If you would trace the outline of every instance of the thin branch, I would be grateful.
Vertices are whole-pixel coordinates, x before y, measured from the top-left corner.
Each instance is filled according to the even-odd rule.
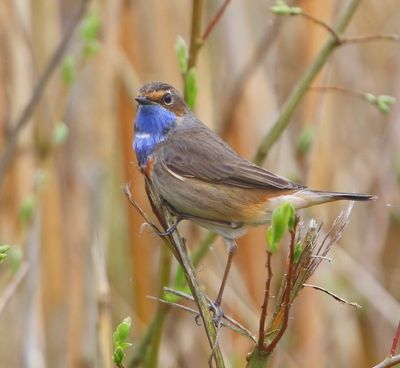
[[[211,20],[206,28],[205,32],[203,34],[202,39],[202,43],[204,43],[207,39],[209,35],[224,13],[231,0],[225,0],[223,4],[222,4],[220,8]]]
[[[237,321],[231,317],[227,315],[224,314],[222,318],[228,322],[230,322],[227,324],[226,322],[223,326],[227,327],[242,335],[250,338],[253,342],[257,342],[257,341],[254,335],[245,327]],[[165,291],[180,297],[181,298],[194,302],[194,298],[192,296],[178,290],[173,289],[165,286],[164,291]],[[213,302],[210,298],[206,296],[206,300],[207,299],[210,306],[210,308]]]
[[[305,287],[309,287],[323,292],[330,296],[341,303],[349,305],[353,307],[360,308],[362,308],[362,306],[355,302],[350,302],[345,299],[322,287],[316,285],[310,284],[305,284],[305,283],[301,286]]]
[[[344,87],[338,86],[321,86],[317,85],[319,86],[312,86],[310,87],[310,91],[331,91],[336,92],[353,97],[361,99],[366,102],[365,93],[355,90]]]
[[[310,20],[314,23],[320,26],[329,32],[336,41],[337,44],[341,44],[343,42],[338,34],[330,25],[323,21],[306,12],[302,11],[302,12],[297,15],[299,15],[304,17],[305,18]]]
[[[293,260],[294,250],[296,239],[297,217],[296,222],[293,230],[290,231],[290,243],[288,261],[287,281],[286,286],[285,296],[284,315],[283,319],[282,324],[278,333],[269,345],[265,349],[266,354],[269,355],[271,354],[282,337],[288,326],[289,314],[291,306],[291,293],[293,277]]]
[[[0,188],[2,185],[6,171],[14,153],[20,133],[29,121],[45,90],[52,75],[53,75],[61,61],[67,49],[70,40],[81,19],[85,13],[90,0],[81,0],[80,4],[75,14],[73,15],[64,35],[49,61],[31,96],[29,101],[23,110],[16,122],[11,125],[13,127],[6,138],[7,144],[0,157]]]
[[[396,354],[398,347],[399,340],[400,336],[400,320],[399,323],[397,327],[395,335],[393,339],[392,347],[391,348],[390,355],[393,356]]]
[[[226,100],[227,108],[228,112],[226,112],[223,122],[221,124],[220,133],[223,137],[228,134],[230,127],[234,120],[234,117],[239,106],[240,106],[240,102],[244,94],[245,88],[263,61],[280,33],[279,30],[283,21],[282,17],[274,17],[271,23],[267,28],[259,43],[257,45],[253,53],[233,83],[229,96]],[[289,4],[295,1],[292,0]]]
[[[393,367],[399,364],[400,364],[400,354],[398,355],[386,358],[384,361],[374,366],[373,368],[388,368]]]
[[[194,267],[190,259],[186,245],[184,241],[180,236],[178,231],[174,231],[166,237],[176,258],[181,265],[184,271],[186,280],[197,305],[210,346],[212,350],[212,356],[216,364],[217,368],[225,367],[223,357],[218,342],[218,332],[215,325],[205,296],[199,284]],[[165,229],[170,228],[173,224],[173,216],[167,207],[163,205],[160,197],[150,181],[146,179],[146,191],[153,209],[153,211]]]
[[[258,164],[262,163],[268,154],[273,145],[282,134],[290,122],[293,115],[297,107],[302,100],[306,92],[313,81],[327,61],[329,57],[338,45],[335,37],[331,36],[314,61],[294,88],[282,107],[280,114],[274,123],[271,129],[263,139],[261,144],[254,158],[254,162]],[[334,29],[336,34],[340,34],[345,30],[361,1],[362,0],[350,0],[339,18],[338,24]]]
[[[264,341],[265,335],[265,323],[267,315],[268,309],[268,304],[270,296],[270,289],[271,281],[273,276],[271,263],[272,253],[269,251],[267,251],[267,263],[266,265],[268,274],[267,275],[266,285],[265,287],[264,298],[260,320],[259,326],[258,347],[260,351],[265,349],[265,345]]]
[[[23,262],[20,266],[18,270],[13,277],[3,292],[0,296],[0,315],[1,315],[5,307],[9,301],[16,291],[18,287],[26,275],[28,271],[29,267],[27,263]]]
[[[153,224],[147,215],[133,197],[130,189],[131,187],[131,183],[128,183],[124,186],[123,191],[128,199],[128,200],[131,204],[138,212],[145,221],[145,223],[149,226],[154,230],[156,234],[158,234],[162,232],[157,226]]]
[[[192,18],[191,35],[189,57],[188,66],[188,70],[196,65],[198,53],[202,45],[201,30],[201,22],[202,16],[203,0],[193,0],[192,11]]]
[[[398,34],[377,34],[379,35],[360,36],[356,36],[342,37],[340,41],[341,44],[358,43],[362,43],[378,41],[386,41],[399,42],[400,40],[400,35]]]

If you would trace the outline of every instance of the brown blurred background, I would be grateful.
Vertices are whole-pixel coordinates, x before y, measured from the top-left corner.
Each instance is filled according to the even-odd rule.
[[[191,1],[92,0],[76,30],[59,66],[51,79],[36,110],[22,132],[0,188],[0,244],[12,244],[7,260],[0,265],[0,367],[111,367],[111,331],[123,317],[132,316],[132,348],[127,351],[129,359],[155,312],[158,304],[145,296],[158,296],[161,241],[147,230],[140,231],[143,220],[125,199],[121,186],[130,180],[136,200],[151,213],[131,146],[135,111],[134,95],[142,84],[155,80],[168,82],[183,90],[174,46],[178,34],[190,42]],[[360,310],[340,304],[315,290],[305,290],[295,304],[288,332],[276,352],[273,367],[370,367],[387,356],[400,315],[400,109],[397,104],[387,116],[367,102],[338,93],[309,91],[291,123],[266,160],[264,167],[317,189],[374,193],[380,197],[375,203],[357,204],[343,238],[331,253],[332,263],[323,263],[311,281],[363,306]],[[198,56],[199,94],[195,110],[200,119],[219,133],[244,157],[251,158],[293,87],[326,40],[327,32],[302,18],[286,17],[276,26],[270,10],[273,0],[233,0]],[[80,0],[1,0],[0,5],[0,155],[9,142],[8,134],[30,97],[51,56],[80,5]],[[314,84],[342,86],[364,92],[400,96],[400,43],[375,42],[337,48]],[[265,227],[250,230],[239,242],[239,248],[224,301],[224,309],[256,332],[265,279]],[[160,367],[206,367],[209,350],[203,329],[195,324],[192,316],[174,309],[167,319],[160,352]],[[400,2],[396,0],[363,0],[346,33],[352,35],[400,33]],[[208,295],[215,297],[226,258],[226,250],[219,239],[199,268],[198,275]],[[220,341],[228,367],[243,367],[251,345],[247,339],[224,330]],[[317,17],[333,25],[346,0],[305,0],[294,2]],[[276,35],[268,51],[263,53],[244,85],[241,99],[231,100],[240,74],[271,32]],[[81,24],[91,16],[100,20],[99,50],[88,57]],[[322,206],[302,214],[330,222],[345,204]],[[205,231],[190,224],[181,224],[181,230],[193,250]],[[204,1],[203,25],[211,18],[223,1]],[[304,130],[314,132],[311,145],[302,150],[297,147]],[[66,126],[69,134],[64,143],[59,144]]]

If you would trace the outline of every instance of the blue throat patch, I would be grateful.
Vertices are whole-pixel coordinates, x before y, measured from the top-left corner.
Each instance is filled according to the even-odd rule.
[[[176,115],[173,113],[158,105],[139,105],[136,117],[135,126],[135,137],[133,146],[137,156],[140,167],[146,166],[148,158],[152,153],[157,144],[163,141],[171,128],[173,127],[176,121]]]

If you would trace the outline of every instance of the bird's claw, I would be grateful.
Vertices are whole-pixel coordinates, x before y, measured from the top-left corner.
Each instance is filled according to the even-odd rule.
[[[177,222],[170,226],[166,231],[162,232],[157,232],[157,235],[161,237],[163,237],[171,235],[176,229],[179,222],[178,220]]]
[[[210,302],[209,307],[210,312],[214,313],[213,314],[213,322],[216,327],[218,327],[224,315],[223,309],[222,308],[218,302],[213,302],[215,303]],[[196,324],[200,326],[201,325],[200,320],[200,313],[195,316],[195,320]]]

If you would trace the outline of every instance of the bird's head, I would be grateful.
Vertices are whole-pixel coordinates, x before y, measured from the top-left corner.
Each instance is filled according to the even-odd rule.
[[[134,148],[138,158],[139,164],[142,168],[146,166],[149,158],[157,145],[165,140],[171,129],[185,120],[184,116],[190,112],[182,97],[176,89],[169,84],[158,82],[155,82],[144,85],[138,92],[138,94],[135,98],[138,104],[138,108],[135,121],[135,131]]]
[[[139,91],[135,99],[138,104],[139,108],[145,106],[153,107],[155,109],[159,109],[160,107],[174,114],[178,117],[186,114],[190,112],[183,98],[177,90],[172,86],[166,83],[160,82],[153,82],[143,86]]]

